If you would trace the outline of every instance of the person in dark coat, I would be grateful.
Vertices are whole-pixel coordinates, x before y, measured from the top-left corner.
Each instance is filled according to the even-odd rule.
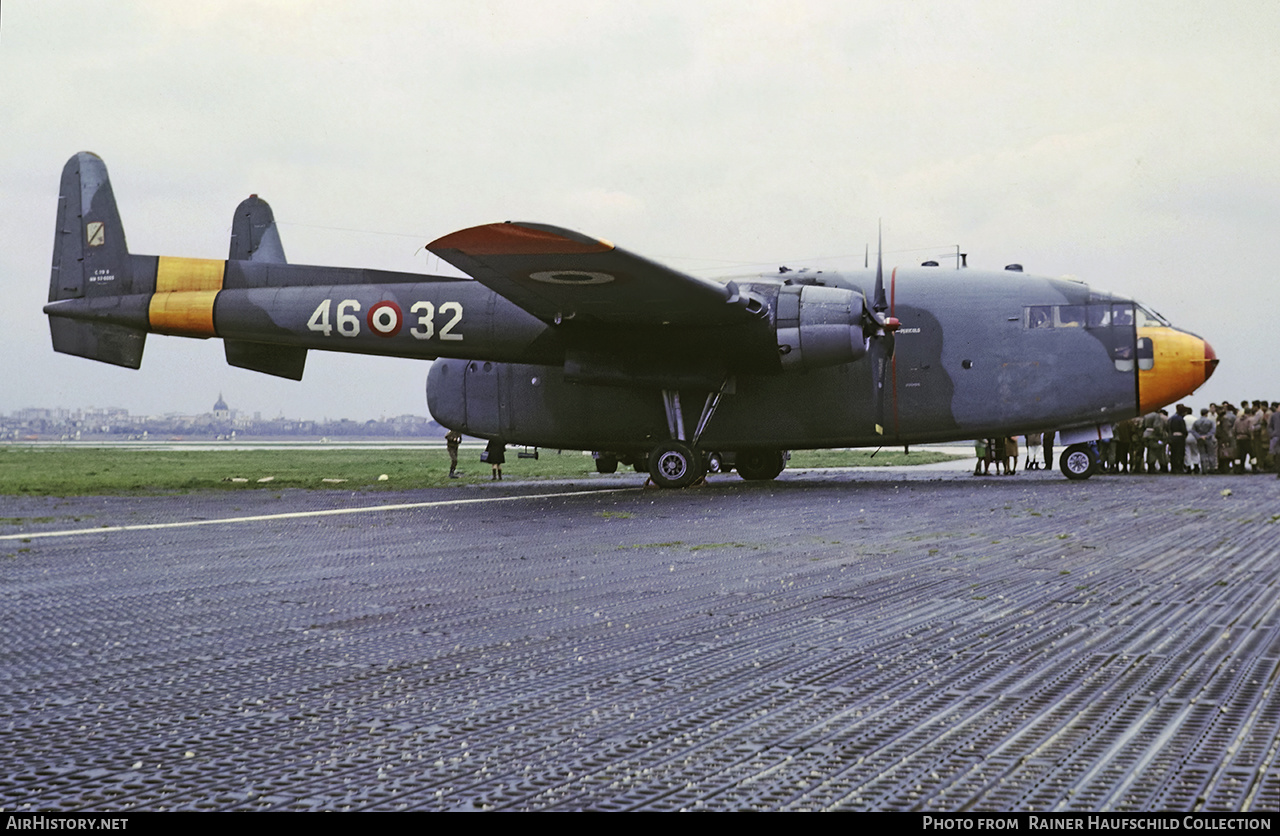
[[[1185,472],[1186,450],[1188,434],[1188,429],[1185,419],[1187,408],[1180,404],[1175,407],[1175,414],[1169,418],[1168,426],[1170,449],[1170,458],[1171,472],[1180,474]]]
[[[505,443],[495,439],[489,441],[485,450],[484,460],[488,462],[491,466],[492,474],[492,480],[502,480],[502,465],[505,461]]]

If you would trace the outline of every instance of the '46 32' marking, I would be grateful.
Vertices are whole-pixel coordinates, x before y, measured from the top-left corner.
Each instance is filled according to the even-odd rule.
[[[438,307],[427,301],[419,301],[409,308],[409,319],[413,322],[407,330],[415,339],[426,340],[434,337],[442,341],[463,340],[463,334],[454,331],[463,318],[463,305],[458,302],[443,302]],[[308,329],[328,337],[335,332],[342,337],[356,337],[362,332],[361,303],[351,298],[336,303],[331,299],[325,299],[316,308],[307,323]],[[383,337],[392,337],[399,333],[404,324],[404,314],[395,302],[385,300],[371,305],[363,322],[372,334]],[[441,323],[435,321],[438,313]]]

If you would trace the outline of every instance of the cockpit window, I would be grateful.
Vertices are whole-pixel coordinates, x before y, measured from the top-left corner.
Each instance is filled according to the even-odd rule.
[[[1170,323],[1163,317],[1144,306],[1139,304],[1135,306],[1136,314],[1136,319],[1138,327],[1169,327]]]
[[[1058,315],[1056,323],[1057,327],[1081,327],[1085,324],[1086,310],[1086,306],[1082,305],[1064,305],[1056,307]]]
[[[1087,304],[1027,306],[1024,310],[1024,324],[1027,329],[1041,329],[1083,327],[1093,330],[1112,329],[1130,329],[1136,324],[1168,324],[1151,311],[1129,302],[1108,302],[1104,300]]]
[[[1151,339],[1134,341],[1135,305],[1131,302],[1118,302],[1104,296],[1087,304],[1047,305],[1024,306],[1023,324],[1026,329],[1044,331],[1046,340],[1058,329],[1074,328],[1082,329],[1106,348],[1117,372],[1132,374],[1135,368],[1148,369],[1153,368],[1154,354]],[[1143,312],[1148,316],[1155,316],[1148,311]]]

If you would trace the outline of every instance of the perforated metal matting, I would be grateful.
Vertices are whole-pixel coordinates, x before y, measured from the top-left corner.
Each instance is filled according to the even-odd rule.
[[[1280,721],[1280,482],[1271,477],[1118,477],[1077,484],[1041,473],[1008,478],[861,473],[750,484],[726,479],[702,489],[536,498],[559,487],[532,484],[410,494],[250,493],[148,498],[0,499],[0,535],[518,493],[518,501],[0,541],[0,806],[10,811],[464,809],[1278,810],[1277,728]],[[639,486],[635,477],[580,486]]]

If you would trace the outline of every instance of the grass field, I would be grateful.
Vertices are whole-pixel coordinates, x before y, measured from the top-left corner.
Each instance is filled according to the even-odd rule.
[[[281,450],[171,451],[88,448],[25,447],[0,445],[0,495],[36,495],[59,496],[135,494],[223,490],[302,488],[354,490],[402,490],[490,481],[490,466],[478,460],[479,451],[464,449],[460,458],[461,479],[448,480],[448,456],[442,449],[402,450]],[[873,458],[870,450],[795,451],[788,468],[835,467],[929,463],[951,459],[948,454],[920,451],[905,455],[900,451],[882,451]],[[538,460],[518,459],[514,449],[508,451],[504,474],[509,479],[569,479],[594,474],[594,461],[588,454],[542,450]]]

